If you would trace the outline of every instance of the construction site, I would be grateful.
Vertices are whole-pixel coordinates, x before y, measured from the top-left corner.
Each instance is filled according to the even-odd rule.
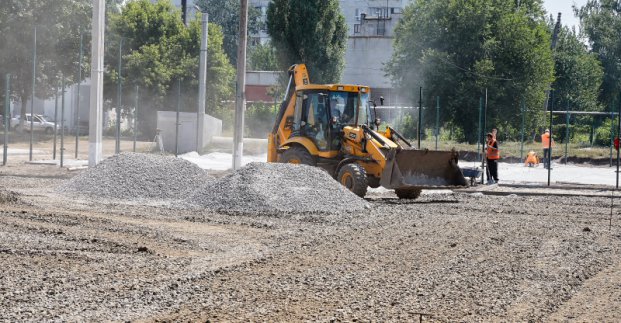
[[[561,15],[545,18],[551,3],[539,0],[504,4],[488,1],[460,6],[445,1],[189,0],[60,0],[54,5],[10,0],[0,6],[0,43],[15,44],[15,53],[0,49],[0,72],[6,76],[2,85],[0,203],[0,322],[179,322],[621,322],[621,215],[620,168],[621,98],[607,82],[615,77],[603,57],[587,51],[604,48],[584,45],[600,8],[598,0],[573,5],[585,35],[561,24]]]
[[[123,153],[108,158],[94,168],[70,170],[53,165],[32,164],[17,160],[0,170],[0,256],[2,265],[0,300],[2,321],[334,321],[615,321],[620,319],[621,279],[621,228],[619,198],[609,185],[555,184],[551,190],[543,184],[478,185],[458,190],[424,191],[417,200],[399,200],[392,190],[371,188],[364,199],[353,194],[325,172],[310,166],[253,162],[236,171],[204,170],[185,159],[155,154]]]

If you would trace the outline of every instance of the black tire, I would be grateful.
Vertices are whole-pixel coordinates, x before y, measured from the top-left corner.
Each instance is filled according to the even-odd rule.
[[[48,135],[53,133],[53,128],[49,127],[45,128],[45,134],[47,134]]]
[[[372,176],[367,176],[367,178],[368,186],[372,188],[376,188],[380,186],[380,179],[376,177]]]
[[[395,189],[395,192],[399,199],[415,199],[419,197],[421,193],[422,189],[414,188],[409,188],[407,189]]]
[[[279,161],[283,163],[302,164],[316,166],[316,159],[304,148],[300,146],[293,146],[288,148],[285,152],[281,154]]]
[[[355,194],[361,197],[364,197],[367,191],[368,186],[368,182],[366,172],[364,168],[358,164],[354,163],[350,163],[345,165],[340,168],[337,176],[337,180],[344,186]]]

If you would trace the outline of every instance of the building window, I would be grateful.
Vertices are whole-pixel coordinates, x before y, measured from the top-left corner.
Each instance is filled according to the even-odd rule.
[[[354,24],[354,34],[360,33],[360,24]]]
[[[360,21],[360,9],[355,9],[355,19],[356,21]]]
[[[381,24],[378,23],[377,28],[377,35],[380,36],[384,36],[385,34],[385,25]]]

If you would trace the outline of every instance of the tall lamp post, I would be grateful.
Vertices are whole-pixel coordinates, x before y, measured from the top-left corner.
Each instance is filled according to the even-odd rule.
[[[105,19],[105,0],[93,0],[92,33],[92,48],[91,53],[92,57],[91,72],[91,85],[90,102],[89,125],[89,167],[94,167],[102,160],[102,147],[103,109],[103,76],[104,70],[103,66],[104,58],[104,41]]]
[[[202,14],[202,29],[199,68],[199,83],[198,104],[197,111],[196,148],[197,153],[201,153],[204,146],[204,121],[206,106],[207,84],[207,59],[208,51],[207,53],[208,45],[208,14],[206,9],[202,10],[197,6],[194,8]]]
[[[245,107],[246,103],[245,98],[245,84],[246,62],[247,25],[248,13],[248,0],[241,0],[240,26],[239,30],[240,34],[238,49],[237,72],[236,93],[235,125],[234,130],[233,155],[233,170],[238,170],[241,166],[241,161],[243,153],[243,140],[244,118]]]

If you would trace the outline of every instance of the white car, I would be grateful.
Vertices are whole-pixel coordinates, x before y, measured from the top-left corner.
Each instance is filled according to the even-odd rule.
[[[33,132],[43,132],[47,134],[53,134],[56,124],[53,122],[49,121],[42,115],[35,115],[33,121]],[[19,131],[21,115],[16,117],[11,119],[11,124],[16,131]],[[24,125],[24,131],[30,131],[31,114],[26,114],[26,119]]]

